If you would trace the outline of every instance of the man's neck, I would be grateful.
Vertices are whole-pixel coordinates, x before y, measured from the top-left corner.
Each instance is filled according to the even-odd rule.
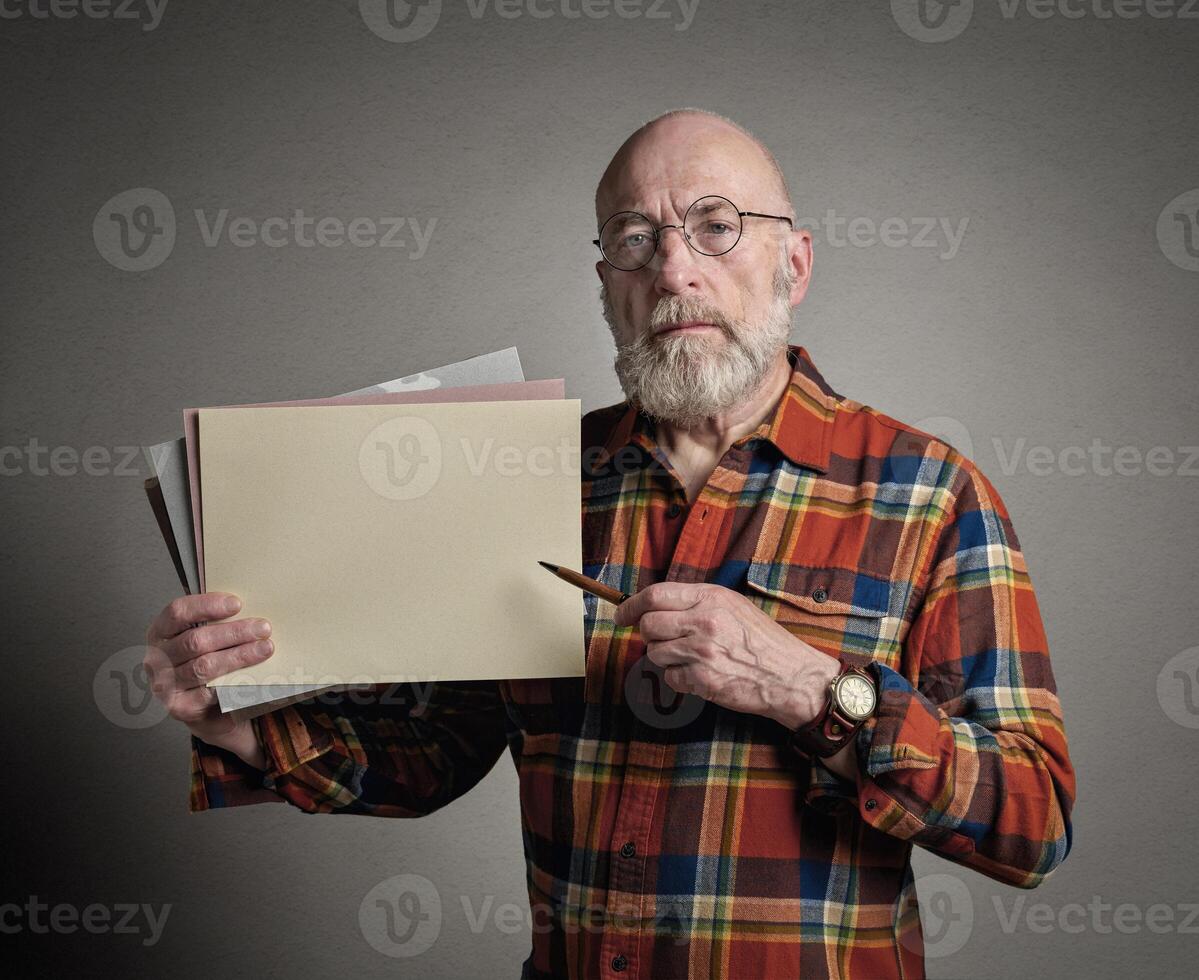
[[[756,429],[773,411],[782,397],[790,380],[792,368],[784,347],[759,385],[749,397],[725,413],[710,417],[691,429],[682,429],[664,420],[658,420],[655,425],[655,439],[683,480],[688,502],[693,501],[710,477],[720,459],[733,443]]]

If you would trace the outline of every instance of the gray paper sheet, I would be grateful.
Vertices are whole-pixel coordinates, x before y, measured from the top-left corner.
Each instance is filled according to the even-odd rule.
[[[198,566],[195,547],[186,459],[185,439],[181,438],[142,448],[154,474],[158,478],[172,531],[186,577],[188,590],[191,594],[199,593]]]

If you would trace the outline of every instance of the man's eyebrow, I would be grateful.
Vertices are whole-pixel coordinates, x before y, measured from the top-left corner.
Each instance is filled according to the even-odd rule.
[[[616,212],[608,219],[611,223],[612,228],[621,228],[634,221],[643,220],[649,222],[648,216],[634,208],[626,208]],[[715,200],[695,208],[692,214],[702,216],[727,208],[729,203],[725,200]]]
[[[624,212],[618,212],[608,220],[609,227],[616,229],[622,228],[633,222],[647,222],[648,220],[644,215],[639,212],[622,211]]]

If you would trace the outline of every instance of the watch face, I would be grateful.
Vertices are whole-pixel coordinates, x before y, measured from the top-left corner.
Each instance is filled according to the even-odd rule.
[[[839,681],[836,690],[836,698],[841,711],[856,720],[868,718],[874,711],[876,700],[876,693],[873,685],[865,678],[857,674],[848,674]]]

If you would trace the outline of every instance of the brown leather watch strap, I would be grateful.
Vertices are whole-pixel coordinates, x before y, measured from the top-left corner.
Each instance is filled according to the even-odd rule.
[[[826,690],[825,700],[820,710],[813,719],[793,731],[788,740],[793,749],[805,757],[812,756],[827,758],[835,754],[848,744],[867,719],[854,719],[846,716],[836,709],[833,702],[833,691],[839,679],[849,673],[857,673],[866,678],[871,684],[877,686],[873,673],[862,667],[841,659],[840,669]]]

